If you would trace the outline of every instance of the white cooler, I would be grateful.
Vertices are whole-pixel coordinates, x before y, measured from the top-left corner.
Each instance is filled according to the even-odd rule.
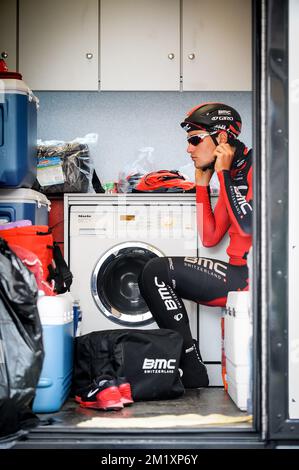
[[[252,328],[250,318],[250,292],[229,292],[227,299],[225,314],[224,335],[224,348],[226,360],[226,369],[228,389],[228,393],[239,409],[246,411],[250,394],[250,340],[252,332]]]

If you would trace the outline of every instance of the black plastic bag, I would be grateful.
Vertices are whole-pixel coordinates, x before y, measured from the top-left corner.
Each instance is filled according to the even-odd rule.
[[[0,400],[11,399],[19,409],[30,407],[35,397],[35,391],[41,371],[44,355],[42,336],[42,329],[37,308],[37,299],[38,291],[34,275],[25,267],[21,261],[10,249],[6,241],[0,238]]]
[[[15,441],[21,438],[32,428],[37,426],[41,420],[27,407],[17,405],[12,399],[8,398],[0,400],[0,450],[3,448],[13,447]],[[9,441],[11,445],[7,447]]]
[[[48,195],[54,194],[73,193],[85,193],[90,192],[103,193],[105,192],[93,166],[88,145],[83,143],[75,142],[61,142],[61,143],[45,145],[38,145],[37,150],[38,163],[37,178],[33,186],[34,189]]]

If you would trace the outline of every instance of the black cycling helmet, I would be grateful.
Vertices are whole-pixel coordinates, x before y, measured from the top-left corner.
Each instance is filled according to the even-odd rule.
[[[187,114],[186,118],[180,125],[187,132],[197,130],[218,131],[225,130],[231,138],[238,138],[241,131],[242,122],[239,113],[233,108],[225,104],[219,103],[205,103],[191,109]]]

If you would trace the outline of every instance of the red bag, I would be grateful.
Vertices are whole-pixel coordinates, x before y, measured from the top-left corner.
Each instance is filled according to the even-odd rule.
[[[23,247],[34,253],[41,262],[43,271],[43,277],[46,282],[49,274],[48,266],[52,264],[53,254],[53,237],[49,230],[48,226],[41,226],[31,225],[33,226],[19,227],[0,231],[0,236],[7,241],[9,245],[18,245]]]
[[[54,292],[55,284],[53,280],[49,283],[44,279],[44,275],[42,266],[41,262],[37,256],[32,252],[25,248],[18,245],[14,245],[10,243],[9,245],[11,249],[27,268],[34,274],[39,291],[43,291],[46,296],[52,296],[57,294]]]
[[[55,281],[55,293],[63,293],[68,290],[72,282],[72,275],[67,265],[64,260],[58,245],[54,243],[52,233],[48,226],[41,226],[31,225],[33,226],[19,227],[0,231],[0,236],[7,241],[9,245],[18,245],[34,253],[41,262],[43,271],[43,280],[49,282],[53,280]]]

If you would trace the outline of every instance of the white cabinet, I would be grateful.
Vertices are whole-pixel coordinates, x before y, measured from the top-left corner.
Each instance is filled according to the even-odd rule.
[[[101,0],[100,27],[100,56],[101,60],[100,73],[100,90],[180,90],[180,0]]]
[[[100,90],[221,91],[242,91],[251,90],[252,75],[251,70],[251,0],[162,0],[19,0],[19,70],[31,88],[37,90],[98,90],[99,68],[98,64],[100,56]],[[0,45],[3,50],[9,49],[9,65],[13,70],[15,62],[16,20],[16,0],[0,0],[0,4],[5,13],[0,15]]]
[[[28,85],[35,90],[98,90],[98,0],[19,0],[19,69]]]
[[[197,90],[210,91],[214,90],[225,91],[244,91],[252,89],[252,54],[251,31],[252,26],[251,17],[251,0],[183,0],[182,31],[182,65],[183,89],[187,91]]]
[[[10,71],[16,71],[17,40],[17,0],[0,0],[0,57],[3,52],[7,52],[9,58],[5,59],[7,64]]]
[[[155,0],[101,0],[100,31],[101,64],[100,69],[101,90],[145,90],[226,91],[251,90],[251,56],[252,52],[251,41],[251,0],[216,0],[212,2],[208,0]]]

